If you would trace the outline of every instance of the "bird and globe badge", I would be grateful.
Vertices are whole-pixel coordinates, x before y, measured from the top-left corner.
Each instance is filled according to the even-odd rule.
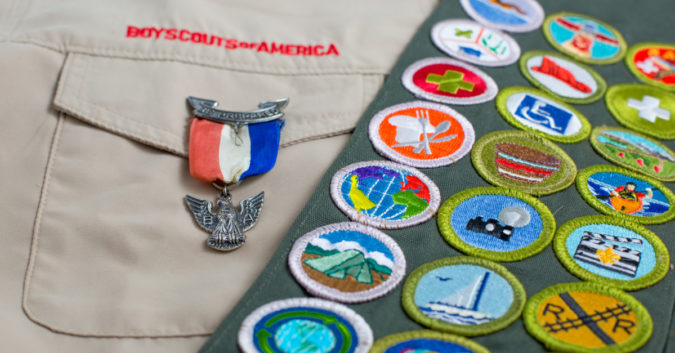
[[[418,168],[431,168],[445,166],[456,162],[470,152],[475,139],[475,132],[471,123],[462,115],[453,109],[445,105],[421,101],[414,101],[391,106],[382,110],[373,116],[369,124],[369,134],[370,140],[377,152],[391,160]]]
[[[464,190],[447,199],[441,207],[437,218],[438,226],[442,235],[452,246],[469,255],[480,257],[495,261],[517,261],[531,256],[543,250],[551,241],[556,228],[554,216],[544,203],[536,198],[521,192],[505,188],[491,187],[481,187]]]
[[[351,164],[339,170],[332,178],[330,188],[331,197],[338,208],[344,212],[351,220],[382,229],[394,229],[412,226],[426,221],[434,216],[440,204],[440,191],[433,181],[417,169],[396,163],[385,161],[367,161]]]

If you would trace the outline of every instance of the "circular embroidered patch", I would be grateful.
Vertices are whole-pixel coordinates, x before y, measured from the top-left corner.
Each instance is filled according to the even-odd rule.
[[[307,351],[325,353],[347,352],[352,353],[367,353],[373,342],[373,335],[371,329],[362,317],[346,306],[329,301],[313,298],[290,298],[269,303],[262,306],[251,313],[243,322],[238,335],[238,343],[243,352],[248,353],[268,352],[273,353],[281,353]]]
[[[670,262],[668,251],[660,238],[644,227],[615,217],[603,216],[587,216],[571,220],[561,226],[556,234],[553,247],[558,258],[565,267],[574,275],[584,280],[594,281],[626,290],[635,290],[650,286],[658,282],[667,274]]]
[[[666,146],[655,140],[630,130],[614,127],[603,126],[594,128],[591,134],[590,141],[594,149],[601,155],[608,160],[623,167],[634,170],[662,181],[675,181],[675,153]]]
[[[542,24],[544,17],[544,11],[540,4],[535,0],[514,0],[507,3],[502,1],[486,0],[459,0],[466,13],[475,20],[487,26],[505,31],[516,32],[526,32],[531,31],[537,28]]]
[[[657,180],[619,167],[603,165],[595,165],[587,168],[578,173],[576,184],[577,188],[583,198],[593,207],[603,213],[616,216],[646,224],[654,224],[665,223],[675,217],[675,194]]]
[[[637,84],[621,84],[610,87],[605,97],[607,107],[617,120],[618,122],[627,127],[638,131],[653,137],[664,139],[675,139],[675,95],[654,87]]]
[[[520,55],[520,48],[515,40],[508,35],[498,30],[487,27],[471,20],[459,19],[451,19],[438,22],[432,27],[431,36],[433,43],[441,50],[447,54],[464,61],[483,66],[503,66],[511,64],[517,60]]]
[[[473,104],[485,102],[493,99],[498,91],[497,85],[493,79],[478,68],[454,59],[439,57],[419,60],[407,68],[402,75],[402,84],[410,91],[419,98],[447,104]]]
[[[573,161],[561,148],[544,138],[529,132],[513,130],[491,132],[478,140],[472,150],[471,156],[474,167],[483,178],[494,185],[516,189],[537,196],[550,194],[564,189],[573,184],[577,173],[577,168]]]
[[[297,240],[291,249],[288,260],[291,272],[297,281],[311,294],[328,299],[346,303],[355,303],[368,301],[383,296],[395,288],[401,281],[405,273],[406,264],[403,252],[393,239],[379,230],[358,223],[344,222],[320,227],[304,235]]]
[[[552,241],[556,226],[554,217],[546,205],[532,196],[511,189],[490,187],[482,187],[464,190],[454,195],[444,202],[439,211],[437,222],[442,236],[454,247],[467,254],[495,261],[517,261],[531,256],[541,251]]]
[[[490,353],[487,349],[475,342],[463,337],[430,330],[419,330],[417,331],[408,331],[387,336],[376,341],[369,353],[431,353],[435,352],[440,353]]]
[[[440,204],[440,192],[437,186],[425,175],[416,169],[395,163],[384,161],[370,161],[351,164],[339,170],[333,177],[331,183],[331,196],[336,205],[352,220],[379,228],[388,229],[398,229],[418,224],[427,221],[436,213]]]
[[[675,91],[675,45],[666,43],[659,43],[648,42],[632,45],[628,50],[625,60],[626,64],[631,71],[637,78],[646,83],[671,91]]]
[[[580,61],[593,64],[608,64],[620,61],[626,51],[626,42],[620,33],[614,28],[606,23],[582,14],[560,12],[547,16],[542,27],[543,32],[550,44],[558,50]]]
[[[606,90],[606,84],[604,80],[596,71],[585,65],[573,61],[560,54],[542,51],[528,51],[522,55],[519,61],[521,71],[526,78],[534,85],[546,92],[553,95],[563,101],[577,104],[594,102],[602,97]]]
[[[404,284],[402,295],[402,305],[407,314],[417,322],[434,330],[454,333],[466,336],[484,335],[504,328],[517,319],[522,311],[526,297],[524,289],[518,279],[503,266],[487,260],[464,256],[456,256],[441,259],[424,264],[411,273]]]
[[[591,130],[589,122],[581,113],[571,106],[558,101],[552,97],[538,90],[524,87],[509,87],[499,93],[496,100],[497,109],[507,122],[516,127],[524,130],[533,132],[554,141],[566,143],[572,143],[581,141],[589,135]]]
[[[375,149],[382,155],[394,161],[415,167],[426,168],[440,167],[454,163],[463,157],[470,151],[475,139],[475,133],[472,125],[465,117],[451,108],[441,104],[419,101],[413,101],[392,106],[377,113],[371,120],[369,124],[369,137]]]
[[[528,332],[537,339],[545,344],[548,349],[557,351],[607,353],[632,352],[646,343],[651,336],[653,324],[649,314],[642,304],[628,294],[616,289],[589,282],[575,282],[558,284],[547,288],[528,299],[523,315],[523,321]]]

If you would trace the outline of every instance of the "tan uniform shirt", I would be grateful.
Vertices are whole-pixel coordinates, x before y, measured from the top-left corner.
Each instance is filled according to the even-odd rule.
[[[255,279],[327,167],[344,144],[347,136],[413,32],[434,6],[435,0],[318,2],[306,0],[288,2],[231,0],[221,3],[202,1],[179,2],[149,1],[3,1],[0,5],[0,107],[3,115],[1,132],[0,232],[3,242],[0,248],[0,341],[5,350],[21,352],[195,352]],[[195,225],[182,200],[186,193],[213,201],[218,191],[190,177],[187,166],[187,138],[190,113],[184,99],[189,95],[218,100],[222,108],[251,111],[261,100],[290,97],[277,167],[266,175],[250,178],[232,190],[236,202],[264,189],[267,198],[258,226],[248,233],[248,242],[242,249],[224,255],[205,247],[206,234]]]

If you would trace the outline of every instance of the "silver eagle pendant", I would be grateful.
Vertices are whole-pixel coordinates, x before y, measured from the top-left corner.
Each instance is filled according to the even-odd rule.
[[[217,207],[214,211],[212,202],[199,199],[189,195],[185,195],[185,200],[188,207],[200,227],[210,233],[207,240],[207,245],[212,248],[219,251],[232,251],[242,246],[245,242],[246,238],[244,233],[250,229],[256,224],[263,206],[264,196],[264,192],[261,192],[254,196],[240,202],[240,210],[237,210],[232,203],[231,196],[227,189],[223,189],[216,203]]]

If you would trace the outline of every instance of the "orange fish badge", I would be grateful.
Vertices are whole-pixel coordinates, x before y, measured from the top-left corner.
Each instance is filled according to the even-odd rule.
[[[372,118],[369,127],[370,140],[377,151],[382,155],[394,161],[420,168],[430,168],[448,165],[458,161],[470,151],[475,139],[475,132],[470,122],[458,112],[444,105],[420,101],[415,101],[392,106],[381,111]]]

